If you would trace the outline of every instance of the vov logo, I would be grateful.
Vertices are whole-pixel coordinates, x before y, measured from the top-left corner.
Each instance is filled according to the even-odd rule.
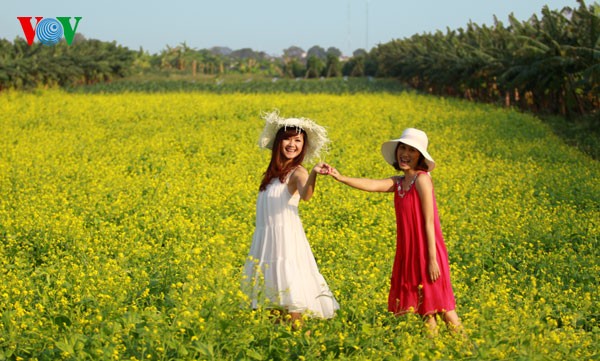
[[[74,26],[71,26],[71,17],[59,17],[53,18],[35,17],[36,21],[35,27],[33,26],[31,21],[33,17],[29,16],[16,17],[19,21],[23,30],[27,43],[31,46],[36,35],[39,40],[42,44],[51,46],[57,44],[64,35],[64,37],[68,45],[71,45],[80,20],[83,18],[81,17],[74,17],[75,21]]]

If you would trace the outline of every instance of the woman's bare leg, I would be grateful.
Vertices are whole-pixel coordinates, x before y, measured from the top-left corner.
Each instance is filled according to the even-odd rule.
[[[442,316],[447,326],[451,332],[461,332],[462,330],[462,324],[455,310],[445,312]]]
[[[281,322],[284,316],[284,314],[283,310],[275,308],[270,310],[270,317],[274,320],[272,321],[276,324],[282,323]]]
[[[290,320],[292,324],[292,328],[296,330],[302,328],[303,323],[302,314],[298,312],[289,312],[290,318]]]
[[[429,335],[432,336],[436,336],[438,333],[437,323],[435,314],[431,315],[427,315],[423,317],[424,322]]]

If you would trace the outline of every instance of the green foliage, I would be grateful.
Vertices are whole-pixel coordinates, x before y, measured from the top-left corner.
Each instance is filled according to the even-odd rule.
[[[409,39],[397,40],[379,46],[372,52],[379,64],[379,75],[396,77],[417,89],[440,95],[457,96],[479,101],[501,103],[544,114],[560,114],[569,118],[586,114],[594,114],[598,117],[600,86],[600,19],[593,6],[587,7],[583,0],[578,0],[580,6],[574,9],[567,7],[561,10],[550,10],[546,5],[542,10],[542,19],[535,16],[522,23],[511,15],[508,27],[497,20],[493,27],[481,26],[470,22],[465,29],[441,31],[431,34],[415,35]]]
[[[74,93],[106,93],[139,92],[157,93],[168,92],[200,92],[223,93],[296,93],[312,94],[317,93],[340,94],[369,93],[378,93],[382,92],[397,93],[408,89],[404,85],[393,79],[341,78],[319,79],[307,79],[299,78],[295,79],[279,78],[245,77],[247,78],[227,76],[222,78],[206,77],[194,78],[189,76],[181,78],[167,78],[155,77],[149,80],[145,77],[124,79],[110,83],[101,83],[85,86],[79,86],[66,89]]]
[[[17,38],[12,44],[5,40],[0,40],[0,90],[7,89],[30,89],[42,86],[70,86],[110,81],[114,79],[126,76],[131,73],[136,54],[128,49],[115,44],[96,40],[79,40],[69,46],[63,41],[54,46],[46,46],[39,43],[33,43],[30,47],[24,39]]]
[[[309,56],[307,60],[307,70],[305,76],[305,78],[317,78],[321,76],[321,74],[325,68],[325,64],[324,63],[321,59],[316,56]]]
[[[335,54],[327,54],[326,59],[326,63],[325,68],[323,72],[323,76],[327,78],[334,77],[338,77],[342,75],[342,68],[341,63],[339,59],[339,56]]]

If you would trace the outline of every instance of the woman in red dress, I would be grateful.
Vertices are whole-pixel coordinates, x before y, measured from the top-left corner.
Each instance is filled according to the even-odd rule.
[[[382,146],[381,150],[385,160],[405,175],[381,179],[354,178],[341,175],[337,170],[329,165],[325,165],[326,171],[338,181],[357,189],[373,192],[394,192],[394,200],[397,224],[397,242],[388,301],[388,310],[396,314],[403,314],[409,312],[415,312],[421,315],[432,332],[437,329],[436,315],[441,316],[451,330],[459,330],[462,326],[455,309],[456,305],[450,279],[448,256],[443,237],[430,173],[436,164],[427,151],[428,141],[427,135],[422,130],[407,128],[400,138],[386,142]]]

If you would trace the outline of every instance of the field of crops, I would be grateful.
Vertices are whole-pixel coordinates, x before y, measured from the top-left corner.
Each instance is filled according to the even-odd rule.
[[[0,95],[0,360],[58,359],[167,360],[203,359],[228,360],[336,359],[381,360],[457,359],[586,360],[600,358],[600,163],[562,142],[538,119],[514,111],[409,93],[351,94],[230,94],[186,93],[69,94],[59,91],[41,91],[31,94],[8,92]],[[301,332],[273,323],[267,310],[252,311],[238,285],[254,226],[254,209],[259,182],[270,155],[255,145],[263,125],[260,113],[278,108],[284,116],[306,116],[327,127],[333,143],[325,159],[345,174],[383,178],[396,173],[378,153],[381,142],[397,137],[408,126],[424,129],[430,137],[430,152],[438,164],[432,174],[449,255],[458,309],[469,338],[455,337],[442,329],[438,337],[428,337],[418,316],[395,317],[386,312],[388,287],[395,246],[395,224],[391,194],[372,194],[353,190],[325,177],[319,177],[316,195],[299,209],[319,267],[342,306],[334,320],[307,320]]]

